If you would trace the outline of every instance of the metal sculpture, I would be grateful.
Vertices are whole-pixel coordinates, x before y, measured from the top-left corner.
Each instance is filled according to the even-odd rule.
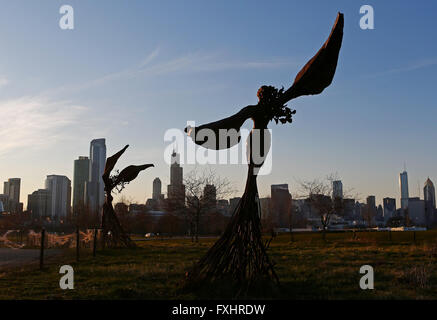
[[[286,91],[269,86],[262,86],[257,93],[259,100],[258,104],[245,107],[233,116],[197,127],[188,127],[184,129],[195,143],[206,148],[218,150],[232,147],[240,141],[240,128],[247,119],[252,119],[254,124],[247,141],[248,153],[248,175],[244,193],[232,216],[231,220],[226,230],[219,240],[212,246],[206,254],[187,274],[187,285],[209,283],[219,280],[226,279],[249,285],[260,279],[272,280],[279,283],[279,279],[274,270],[274,265],[270,260],[266,251],[269,244],[263,242],[260,223],[260,210],[256,178],[259,170],[262,166],[270,148],[270,137],[267,128],[268,123],[272,120],[283,124],[292,122],[292,115],[296,112],[285,106],[287,102],[300,96],[320,94],[323,90],[331,84],[335,73],[343,36],[344,16],[339,12],[329,37],[322,47],[316,54],[301,70],[297,75],[292,86]],[[205,130],[210,133],[214,133],[215,137],[220,137],[220,132],[233,130],[237,133],[238,137],[234,139],[210,139],[211,134],[205,134]],[[258,139],[254,139],[256,134],[260,134]]]
[[[119,192],[129,183],[135,179],[141,171],[154,166],[153,164],[148,164],[136,166],[132,165],[125,168],[121,172],[111,176],[111,172],[114,168],[118,160],[130,145],[126,145],[123,149],[107,159],[103,176],[102,177],[104,184],[105,198],[105,202],[103,206],[102,221],[102,233],[103,247],[118,247],[122,246],[127,247],[135,247],[134,243],[123,229],[117,217],[112,204],[113,198],[112,193],[114,188]]]

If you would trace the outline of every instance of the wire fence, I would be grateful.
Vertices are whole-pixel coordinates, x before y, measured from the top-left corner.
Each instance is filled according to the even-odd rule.
[[[0,231],[0,247],[16,249],[31,248],[37,248],[41,247],[41,242],[42,232],[36,232],[33,230],[7,230],[5,231]],[[77,231],[72,233],[67,234],[45,231],[44,242],[44,246],[46,249],[57,248],[77,248]],[[84,248],[92,248],[94,241],[99,241],[101,238],[101,230],[96,229],[79,230],[79,247]]]

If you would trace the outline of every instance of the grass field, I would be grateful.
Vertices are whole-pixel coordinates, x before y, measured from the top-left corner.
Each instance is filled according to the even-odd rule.
[[[358,239],[352,239],[352,233],[329,233],[325,243],[319,233],[302,233],[294,235],[294,241],[290,243],[290,235],[284,234],[275,238],[270,245],[269,254],[275,262],[281,285],[271,290],[251,294],[248,298],[281,299],[437,299],[437,231],[416,232],[416,241],[412,232],[393,232],[391,241],[387,232],[367,232],[357,233]],[[201,239],[199,244],[194,244],[188,239],[140,241],[137,249],[117,249],[98,252],[95,259],[88,250],[82,250],[80,263],[75,263],[75,253],[73,249],[67,249],[63,255],[49,260],[44,270],[40,271],[37,264],[0,271],[0,299],[195,299],[232,298],[235,292],[228,290],[220,292],[207,288],[202,292],[187,292],[181,289],[180,283],[192,263],[201,257],[216,239]],[[59,285],[59,267],[65,264],[73,265],[75,273],[75,290],[60,290]],[[361,276],[359,270],[362,265],[370,265],[374,268],[375,278],[375,290],[360,290],[359,283]]]

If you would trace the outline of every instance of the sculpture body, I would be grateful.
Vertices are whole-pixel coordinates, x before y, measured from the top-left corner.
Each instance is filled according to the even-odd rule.
[[[328,39],[317,53],[302,69],[296,77],[292,86],[286,91],[269,86],[263,86],[258,91],[259,101],[257,105],[245,107],[233,116],[195,128],[187,127],[185,130],[195,143],[210,149],[223,149],[231,147],[240,141],[240,137],[229,141],[209,141],[204,135],[196,136],[203,129],[212,130],[218,138],[220,130],[234,130],[239,133],[241,126],[247,119],[251,118],[255,124],[248,138],[248,175],[244,193],[236,209],[226,230],[219,240],[211,247],[207,253],[192,269],[187,275],[187,285],[211,283],[224,278],[232,280],[239,284],[244,284],[246,288],[258,280],[271,280],[280,283],[267,253],[268,242],[263,243],[261,231],[259,198],[257,187],[257,173],[262,166],[270,148],[269,138],[263,139],[265,135],[270,135],[267,130],[268,123],[272,120],[283,123],[291,123],[294,112],[285,105],[289,101],[299,96],[318,94],[331,84],[336,68],[343,35],[343,14],[339,13]],[[262,139],[254,139],[255,133],[260,135]]]

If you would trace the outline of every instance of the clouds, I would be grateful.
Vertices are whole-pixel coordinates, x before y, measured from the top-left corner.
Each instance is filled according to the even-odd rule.
[[[0,88],[1,88],[5,86],[9,83],[9,81],[6,77],[0,76]]]
[[[169,56],[168,53],[164,52],[158,47],[150,53],[140,62],[131,67],[127,68],[123,70],[111,73],[90,81],[74,89],[87,89],[91,87],[102,85],[112,81],[130,79],[138,77],[149,78],[147,77],[166,76],[173,75],[177,73],[213,72],[246,70],[257,69],[271,69],[285,67],[297,67],[299,64],[293,59],[249,60],[241,60],[218,53],[192,52],[177,56]]]
[[[81,116],[88,110],[82,106],[73,104],[68,101],[55,101],[45,98],[37,96],[38,97],[23,97],[15,99],[0,101],[1,122],[0,129],[0,137],[2,137],[0,144],[0,157],[4,157],[10,152],[23,149],[32,150],[43,148],[57,143],[68,135],[66,128],[75,126],[79,121]]]
[[[437,58],[432,58],[428,59],[425,59],[416,61],[412,63],[410,63],[403,67],[395,68],[388,70],[380,72],[368,76],[366,77],[371,78],[389,75],[396,74],[413,71],[424,68],[431,67],[437,65]]]

